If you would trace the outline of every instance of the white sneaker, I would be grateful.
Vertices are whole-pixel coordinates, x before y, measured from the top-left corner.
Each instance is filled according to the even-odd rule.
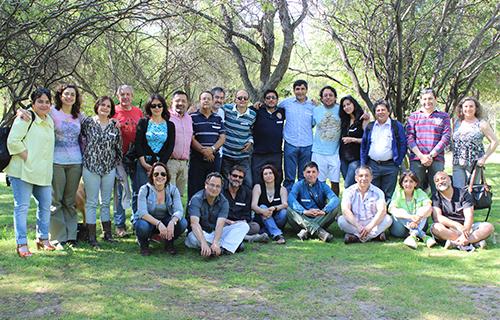
[[[457,247],[456,243],[455,242],[451,240],[448,240],[445,242],[444,249],[452,249]]]
[[[427,247],[429,248],[433,247],[437,243],[434,238],[430,236],[426,236],[424,239],[424,241]]]
[[[481,249],[482,250],[486,248],[487,244],[485,240],[482,240],[478,242],[473,244],[474,247],[477,248]]]
[[[411,236],[411,235],[404,240],[404,244],[413,249],[417,249],[418,243],[417,245],[417,240],[415,236]]]

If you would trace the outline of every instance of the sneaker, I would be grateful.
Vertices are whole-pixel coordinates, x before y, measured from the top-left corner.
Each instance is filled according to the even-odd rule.
[[[487,244],[485,240],[481,240],[481,241],[475,243],[472,245],[476,248],[478,248],[482,250],[486,248]]]
[[[405,239],[403,243],[407,246],[413,249],[417,249],[417,240],[415,236],[410,235]]]
[[[309,234],[307,230],[306,229],[302,229],[297,235],[298,238],[303,241],[304,240],[308,239]]]
[[[445,250],[450,249],[452,249],[457,247],[457,244],[455,242],[451,240],[447,240],[445,243],[444,248]]]
[[[273,239],[276,243],[277,244],[285,244],[286,242],[286,241],[283,235],[278,235],[273,238]]]
[[[375,240],[382,242],[385,242],[387,240],[386,236],[384,232],[381,233],[381,234],[374,239]]]
[[[123,238],[128,237],[128,234],[125,228],[123,228],[117,227],[115,231],[118,238]]]
[[[433,246],[437,243],[433,237],[429,236],[425,236],[423,240],[428,248],[434,247]]]
[[[270,239],[267,233],[260,233],[262,234],[258,234],[255,241],[258,242],[268,243]]]
[[[245,249],[243,241],[236,250],[236,252],[243,252]]]
[[[346,233],[344,239],[344,243],[346,244],[359,243],[360,241],[360,240],[356,235],[352,234]]]
[[[475,247],[471,244],[467,245],[461,245],[456,247],[461,251],[471,252],[475,251]]]
[[[324,229],[323,228],[319,228],[318,231],[318,237],[321,241],[326,242],[331,242],[333,240],[333,236],[328,232]]]

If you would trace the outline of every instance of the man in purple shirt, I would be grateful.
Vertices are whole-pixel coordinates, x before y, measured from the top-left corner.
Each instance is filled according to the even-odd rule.
[[[172,98],[172,102],[170,111],[170,120],[175,126],[175,143],[173,151],[167,166],[171,177],[171,181],[177,186],[181,196],[183,196],[187,183],[188,173],[188,163],[190,152],[191,138],[193,134],[192,119],[190,115],[186,111],[188,107],[188,98],[186,93],[182,91],[174,91]]]
[[[410,158],[410,169],[416,174],[419,179],[421,184],[419,187],[426,189],[429,184],[433,195],[436,191],[433,179],[436,172],[444,170],[444,151],[450,140],[451,131],[450,126],[450,118],[447,113],[436,110],[436,97],[433,89],[428,88],[421,91],[421,95],[420,100],[421,106],[420,110],[414,112],[409,116],[406,127],[406,131],[408,147],[411,149]]]

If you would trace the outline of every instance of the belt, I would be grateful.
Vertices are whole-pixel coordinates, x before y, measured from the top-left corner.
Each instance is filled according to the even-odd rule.
[[[184,161],[188,161],[188,159],[184,159],[170,158],[171,160]]]
[[[378,164],[379,165],[383,165],[394,164],[394,161],[392,159],[380,161],[375,160],[370,158],[370,161],[372,161]]]

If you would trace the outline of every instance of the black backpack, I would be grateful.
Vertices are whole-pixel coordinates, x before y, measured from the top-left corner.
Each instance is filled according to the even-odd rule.
[[[9,120],[11,121],[6,121],[4,125],[0,129],[0,172],[2,172],[8,165],[12,157],[9,153],[7,146],[7,140],[13,123],[13,119]],[[29,110],[31,114],[31,121],[26,134],[28,133],[35,119],[35,115],[33,111]]]

